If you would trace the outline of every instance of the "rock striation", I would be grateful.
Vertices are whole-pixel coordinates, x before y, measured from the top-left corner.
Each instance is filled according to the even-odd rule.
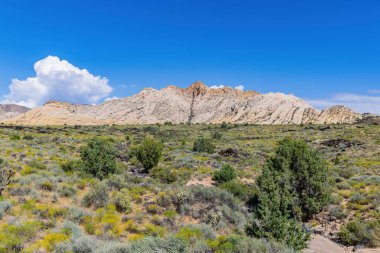
[[[311,106],[303,100],[293,95],[288,95],[281,93],[260,94],[254,91],[243,91],[227,87],[214,89],[208,87],[201,82],[197,82],[186,88],[181,88],[174,86],[169,86],[160,90],[145,87],[140,93],[129,97],[111,100],[99,105],[75,105],[63,102],[49,101],[44,105],[3,121],[4,123],[26,125],[92,125],[115,124],[151,124],[168,122],[177,123],[220,123],[224,122],[233,123],[278,124],[300,124],[315,123],[319,124],[342,123],[352,123],[358,121],[362,116],[343,106],[336,106],[320,111]]]

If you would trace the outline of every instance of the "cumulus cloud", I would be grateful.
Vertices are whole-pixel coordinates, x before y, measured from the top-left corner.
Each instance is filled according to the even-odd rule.
[[[348,93],[343,93],[339,94],[336,94],[329,98],[325,99],[306,99],[310,104],[318,108],[322,109],[330,106],[337,105],[344,105],[352,109],[357,112],[364,113],[368,112],[380,115],[380,96],[368,95],[363,95]]]
[[[226,87],[227,87],[229,86],[219,85],[215,85],[208,87],[211,89],[218,89]],[[239,90],[243,91],[244,90],[244,86],[243,85],[239,85],[233,88]]]
[[[208,87],[211,89],[216,89],[223,88],[226,86],[222,85],[215,85]]]
[[[35,77],[29,77],[25,80],[13,79],[9,87],[10,93],[5,95],[2,103],[13,103],[30,107],[38,106],[51,99],[75,103],[88,104],[93,104],[108,96],[112,92],[112,88],[108,84],[108,79],[104,77],[94,76],[85,69],[81,69],[71,64],[65,60],[61,60],[55,56],[49,56],[33,64],[36,75]]]
[[[109,97],[105,99],[105,102],[112,100],[115,100],[119,98],[115,96],[112,97]]]

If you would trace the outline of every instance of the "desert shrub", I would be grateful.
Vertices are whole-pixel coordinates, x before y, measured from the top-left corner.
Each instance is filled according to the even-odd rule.
[[[62,207],[56,207],[51,205],[41,204],[36,204],[35,208],[36,209],[32,211],[40,218],[43,219],[49,219],[53,222],[54,222],[54,218],[62,217],[63,216],[67,213],[67,209],[65,207],[61,208]]]
[[[371,201],[368,199],[363,195],[357,192],[358,193],[354,193],[349,199],[349,202],[352,203],[363,205],[365,205],[369,203]]]
[[[329,213],[329,216],[336,219],[343,219],[347,217],[347,215],[344,210],[341,206],[336,206],[332,207]]]
[[[32,140],[35,138],[31,135],[24,135],[23,138],[25,140]]]
[[[114,174],[107,178],[106,183],[109,188],[116,190],[120,190],[123,188],[127,187],[131,180],[126,174]]]
[[[72,245],[72,252],[77,253],[90,253],[95,251],[95,249],[97,246],[96,240],[88,236],[84,235],[79,235],[73,240]]]
[[[2,195],[2,193],[8,185],[9,186],[12,182],[13,184],[13,178],[16,173],[14,169],[10,168],[7,167],[7,163],[1,157],[0,160],[0,198]]]
[[[12,203],[8,200],[2,200],[4,201],[0,201],[0,221],[3,218],[6,213],[10,211],[12,207]]]
[[[80,165],[79,161],[71,160],[65,163],[60,164],[61,169],[65,172],[72,172],[78,170],[79,167],[80,169]]]
[[[108,204],[109,200],[109,198],[106,185],[103,183],[95,182],[92,186],[91,190],[86,194],[82,200],[82,205],[85,207],[95,206],[93,207],[98,208],[104,207]]]
[[[21,252],[26,242],[32,238],[38,231],[41,227],[41,223],[35,221],[32,221],[19,224],[15,224],[11,225],[7,224],[3,225],[0,229],[0,252]]]
[[[129,197],[127,192],[124,191],[120,192],[116,192],[112,198],[111,202],[115,207],[117,212],[123,213],[132,211],[131,210],[130,197]]]
[[[157,134],[158,132],[159,134],[160,128],[161,127],[154,125],[147,125],[149,126],[144,126],[143,129],[144,132],[147,132],[153,135]]]
[[[226,122],[222,122],[221,126],[220,127],[224,129],[225,129],[229,126],[228,125]]]
[[[116,160],[115,162],[116,155],[116,151],[112,145],[108,142],[101,139],[95,138],[88,141],[87,146],[83,146],[80,150],[80,155],[82,162],[84,171],[89,174],[102,180],[107,177],[107,176],[116,172]]]
[[[21,140],[21,137],[18,135],[12,135],[10,138],[10,140]]]
[[[181,253],[186,252],[186,243],[182,239],[171,236],[164,238],[148,236],[142,239],[133,241],[127,244],[117,243],[115,242],[111,243],[107,243],[101,247],[98,247],[95,253],[155,253],[159,252],[176,253]]]
[[[238,253],[260,253],[264,252],[273,253],[294,253],[296,252],[292,249],[282,244],[276,242],[272,240],[268,241],[268,240],[252,238],[244,238],[240,240],[239,240],[237,244],[237,248],[239,249]]]
[[[212,154],[213,153],[215,148],[214,144],[213,144],[211,139],[207,138],[197,138],[194,142],[192,151],[193,150],[195,152],[199,152],[208,153]]]
[[[174,220],[177,215],[177,214],[176,210],[170,209],[166,211],[165,210],[164,215],[165,217],[170,220]]]
[[[157,165],[161,157],[162,153],[163,147],[162,143],[151,138],[145,138],[142,143],[138,146],[137,146],[133,152],[138,160],[143,166],[144,170],[144,172],[147,172]]]
[[[145,227],[144,234],[151,236],[163,237],[166,233],[166,231],[165,227],[152,224],[146,224]]]
[[[37,160],[32,160],[29,164],[30,167],[33,168],[40,170],[46,170],[47,168],[47,166],[43,163]]]
[[[115,206],[111,204],[104,208],[101,208],[96,211],[96,215],[94,219],[94,223],[97,228],[96,233],[97,234],[102,233],[109,238],[114,238],[119,237],[122,231],[121,222],[121,216],[116,212],[116,208]]]
[[[26,252],[37,252],[43,249],[47,252],[55,252],[55,249],[57,245],[62,243],[66,241],[68,241],[69,238],[68,235],[61,233],[52,233],[54,234],[49,234],[47,235],[42,239],[36,243],[27,248]]]
[[[222,133],[218,132],[219,131],[214,131],[213,133],[212,131],[211,138],[213,139],[220,140],[222,137],[223,136]]]
[[[58,193],[60,197],[71,197],[75,195],[76,194],[76,190],[75,188],[71,186],[64,185],[58,189]]]
[[[219,185],[220,189],[224,189],[231,193],[236,197],[244,201],[247,201],[252,198],[255,194],[255,192],[253,188],[245,184],[244,184],[238,180],[230,180],[232,181],[225,182]]]
[[[182,227],[176,235],[176,237],[180,238],[187,242],[188,243],[194,243],[199,240],[203,239],[204,236],[202,231],[200,228],[193,226],[185,226],[187,227]]]
[[[52,182],[48,181],[44,181],[38,185],[39,188],[43,190],[49,191],[53,191],[55,188],[55,187]]]
[[[157,168],[153,168],[150,172],[150,175],[154,178],[159,179],[161,182],[166,183],[172,183],[176,181],[177,180],[177,176],[176,175],[170,168],[164,167],[155,167]]]
[[[157,214],[159,211],[159,206],[155,204],[151,204],[147,206],[146,209],[148,213],[153,214]]]
[[[161,192],[157,195],[156,200],[157,204],[161,206],[162,207],[166,207],[170,206],[173,202],[174,196],[169,192]]]
[[[181,205],[186,204],[192,205],[196,203],[204,203],[212,205],[224,204],[231,208],[232,210],[239,211],[241,207],[237,199],[230,193],[225,190],[214,187],[209,187],[198,186],[194,187],[189,187],[189,190],[186,192],[179,192],[176,197],[176,201],[177,205]]]
[[[342,226],[338,234],[340,241],[344,244],[348,246],[363,245],[370,247],[376,247],[380,246],[380,222],[376,220],[369,221],[353,220]]]
[[[85,218],[85,217],[89,215],[88,212],[82,209],[75,207],[70,207],[69,209],[68,207],[67,219],[74,222],[79,223],[80,223],[84,222]]]
[[[215,171],[212,176],[212,179],[218,183],[219,184],[230,181],[236,178],[237,176],[235,170],[232,166],[228,164],[224,164],[221,168]]]

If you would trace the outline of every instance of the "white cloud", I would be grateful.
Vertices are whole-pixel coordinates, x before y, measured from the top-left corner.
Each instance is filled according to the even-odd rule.
[[[219,85],[215,85],[208,87],[211,89],[218,89],[227,87],[229,86]],[[239,85],[233,88],[239,90],[243,91],[244,90],[244,86],[243,85]]]
[[[226,87],[223,85],[214,85],[209,87],[211,89],[218,89]]]
[[[306,99],[310,104],[318,108],[322,109],[330,106],[337,105],[344,105],[352,109],[357,112],[363,113],[367,112],[374,113],[380,115],[380,96],[361,95],[357,94],[347,93],[343,93],[334,95],[330,98],[324,99]]]
[[[380,94],[380,90],[369,90],[369,93],[372,94]]]
[[[118,99],[118,97],[114,96],[113,97],[109,97],[105,99],[105,102],[112,100]]]
[[[61,60],[57,57],[53,56],[49,56],[35,63],[34,68],[36,75],[35,77],[29,77],[25,80],[13,79],[9,87],[10,93],[4,96],[2,103],[13,103],[30,107],[34,107],[42,104],[51,99],[75,103],[80,103],[93,104],[108,96],[112,92],[112,88],[108,84],[108,79],[103,77],[93,75],[85,69],[79,69],[65,60]]]

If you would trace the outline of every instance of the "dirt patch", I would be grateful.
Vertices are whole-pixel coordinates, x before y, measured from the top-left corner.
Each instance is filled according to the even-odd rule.
[[[302,252],[303,253],[343,253],[350,252],[350,250],[347,250],[342,247],[336,243],[320,235],[314,235],[309,243],[309,247]]]
[[[186,186],[192,186],[197,185],[209,187],[214,187],[212,178],[209,176],[210,177],[201,178],[203,179],[194,178],[190,179],[186,184]]]

